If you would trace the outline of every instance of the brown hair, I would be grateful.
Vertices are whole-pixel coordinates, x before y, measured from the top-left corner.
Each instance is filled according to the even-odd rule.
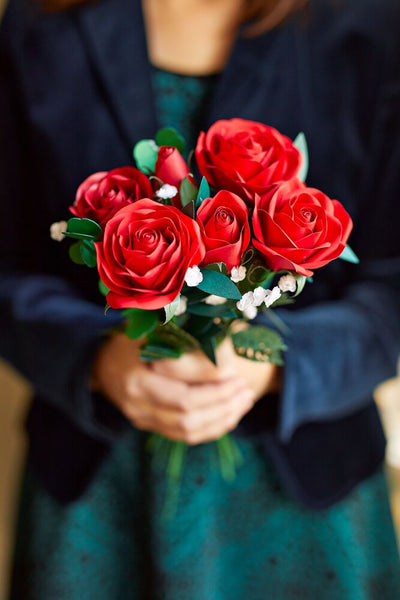
[[[252,22],[247,31],[248,35],[258,35],[278,25],[293,13],[301,8],[306,4],[307,0],[247,0],[248,4],[245,11],[243,19],[246,21],[251,18]],[[96,0],[38,0],[45,11],[52,12],[66,10],[85,3],[92,3]]]

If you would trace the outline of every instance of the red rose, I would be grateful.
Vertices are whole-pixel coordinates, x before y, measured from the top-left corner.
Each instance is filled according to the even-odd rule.
[[[88,218],[97,222],[103,227],[110,218],[119,210],[123,207],[144,197],[152,197],[153,193],[151,183],[144,173],[133,167],[124,167],[105,172],[100,172],[93,174],[86,179],[78,188],[74,205],[69,210],[76,216],[80,218]]]
[[[177,148],[173,147],[163,146],[159,149],[157,160],[155,166],[155,176],[159,178],[163,183],[175,186],[178,191],[178,195],[172,199],[173,204],[178,207],[180,206],[179,192],[182,181],[189,173],[189,169],[187,164]]]
[[[236,118],[229,120],[221,120],[214,123],[206,133],[202,132],[198,139],[195,154],[200,173],[207,178],[208,182],[216,189],[226,189],[245,197],[249,203],[253,203],[255,194],[262,194],[272,184],[282,180],[288,180],[298,174],[301,164],[301,155],[289,138],[283,135],[273,128],[257,122]]]
[[[232,268],[239,265],[250,240],[250,229],[248,221],[248,210],[243,200],[233,193],[224,190],[217,193],[215,197],[205,199],[197,212],[196,220],[202,224],[205,232],[204,241],[206,248],[206,255],[203,262],[207,264],[219,262],[224,262],[230,272]]]
[[[264,256],[269,267],[273,270],[290,270],[306,276],[312,276],[313,269],[320,268],[342,254],[352,229],[352,219],[338,200],[332,200],[319,190],[307,187],[296,178],[288,182],[274,185],[267,193],[260,197],[256,197],[253,217],[254,245]]]
[[[159,309],[170,303],[177,297],[183,285],[187,269],[201,263],[205,253],[204,245],[198,224],[174,207],[162,205],[150,199],[142,199],[121,209],[106,224],[103,241],[95,243],[100,278],[111,291],[107,294],[107,302],[113,308],[130,308]]]

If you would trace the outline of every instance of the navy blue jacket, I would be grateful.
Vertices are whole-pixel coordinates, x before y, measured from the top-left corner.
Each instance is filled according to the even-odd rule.
[[[307,288],[293,309],[280,311],[289,328],[283,391],[278,401],[265,397],[238,427],[238,435],[250,436],[275,464],[289,491],[307,506],[321,509],[338,500],[379,467],[384,455],[384,439],[372,396],[375,385],[394,375],[400,348],[400,50],[399,46],[400,14],[398,0],[312,0],[310,12],[259,38],[248,39],[240,35],[218,84],[203,127],[220,118],[241,117],[269,123],[292,137],[304,130],[310,147],[311,165],[308,182],[343,202],[356,222],[351,244],[361,259],[360,267],[337,261],[316,273],[315,283]],[[154,136],[157,125],[141,10],[139,0],[104,0],[59,14],[44,15],[27,0],[11,0],[0,32],[0,353],[32,382],[35,398],[28,422],[31,461],[44,486],[63,502],[77,497],[85,488],[113,442],[130,426],[104,398],[90,395],[87,382],[91,362],[105,331],[120,318],[110,311],[105,318],[96,285],[96,273],[70,264],[65,247],[49,240],[49,223],[66,217],[77,186],[90,173],[132,163],[131,149],[138,139]]]

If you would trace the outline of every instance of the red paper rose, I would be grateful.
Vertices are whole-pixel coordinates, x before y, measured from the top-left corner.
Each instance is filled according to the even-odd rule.
[[[256,197],[253,217],[254,245],[264,256],[269,267],[273,270],[290,270],[306,276],[311,276],[314,269],[319,268],[336,258],[343,252],[352,229],[352,219],[338,200],[332,200],[319,190],[307,187],[296,178],[288,182],[274,185],[267,193],[260,197]]]
[[[78,188],[74,205],[69,210],[76,216],[80,218],[88,218],[95,221],[104,227],[107,221],[119,210],[123,207],[139,199],[152,196],[153,192],[151,184],[149,180],[144,173],[133,167],[122,167],[106,172],[100,172],[93,174],[86,179]]]
[[[245,202],[235,194],[225,190],[217,193],[215,197],[205,199],[197,212],[196,220],[202,224],[205,232],[204,239],[206,250],[206,255],[203,262],[207,264],[219,262],[224,262],[230,272],[234,266],[240,265],[241,260],[250,240],[250,229],[248,221],[248,211]]]
[[[205,250],[199,225],[174,207],[162,205],[150,199],[143,199],[123,208],[106,224],[103,241],[95,243],[100,278],[110,290],[107,296],[107,302],[113,308],[130,308],[159,309],[173,301],[181,291],[188,268],[200,264],[205,254]]]
[[[189,173],[189,168],[180,152],[174,147],[162,146],[159,150],[157,160],[155,166],[155,176],[159,178],[163,183],[175,186],[178,191],[178,195],[172,199],[173,204],[178,207],[181,207],[179,194],[180,186],[183,180]]]
[[[273,128],[257,122],[235,118],[230,120],[221,120],[214,123],[206,133],[202,132],[198,139],[195,154],[200,173],[207,178],[208,182],[216,189],[227,189],[243,197],[252,204],[255,194],[263,194],[268,186],[282,180],[288,180],[298,174],[302,160],[301,155],[290,139]]]

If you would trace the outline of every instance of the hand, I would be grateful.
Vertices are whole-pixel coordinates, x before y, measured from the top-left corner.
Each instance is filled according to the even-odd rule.
[[[235,428],[237,424],[253,405],[254,395],[243,380],[223,369],[218,369],[200,353],[188,354],[177,360],[161,361],[165,367],[160,367],[159,362],[153,363],[142,362],[139,355],[140,341],[132,341],[120,333],[111,337],[103,344],[94,362],[92,374],[93,388],[104,394],[126,417],[138,429],[157,432],[171,439],[183,441],[189,444],[199,444],[217,439]],[[173,365],[173,373],[168,372],[168,364]],[[192,374],[191,382],[187,376]]]
[[[222,377],[223,372],[232,376],[236,374],[244,380],[248,389],[252,390],[254,400],[253,404],[267,393],[279,393],[281,385],[281,369],[276,365],[269,363],[251,361],[236,354],[231,340],[228,336],[219,346],[217,350],[217,367],[205,355],[199,352],[186,354],[179,359],[166,359],[153,363],[153,370],[158,373],[191,384],[202,382],[210,382]]]

